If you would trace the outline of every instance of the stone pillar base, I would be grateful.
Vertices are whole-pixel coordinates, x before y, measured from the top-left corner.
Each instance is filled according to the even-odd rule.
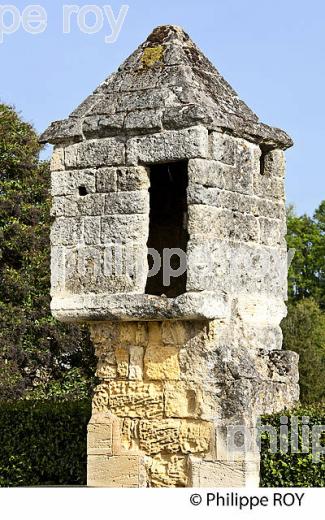
[[[101,323],[92,325],[92,336],[98,358],[97,376],[102,381],[95,391],[93,402],[93,414],[88,427],[88,485],[114,487],[236,487],[257,486],[259,482],[259,454],[256,448],[254,435],[250,436],[249,444],[239,448],[233,445],[232,428],[244,428],[251,433],[256,415],[277,410],[293,403],[297,396],[295,369],[289,367],[290,353],[277,350],[269,351],[254,348],[244,349],[235,344],[229,335],[235,325],[215,320],[210,322],[188,321]],[[283,364],[287,369],[284,373]]]

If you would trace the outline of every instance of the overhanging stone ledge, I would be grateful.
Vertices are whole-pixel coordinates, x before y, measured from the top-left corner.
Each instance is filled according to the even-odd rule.
[[[104,294],[72,295],[68,297],[52,297],[51,308],[54,317],[63,322],[108,321],[144,321],[169,320],[207,320],[228,318],[230,311],[230,303],[224,295],[208,291],[186,293],[174,298],[161,297],[143,294]]]

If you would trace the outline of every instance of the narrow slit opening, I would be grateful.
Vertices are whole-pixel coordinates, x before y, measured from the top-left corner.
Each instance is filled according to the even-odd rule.
[[[188,238],[187,225],[187,202],[188,168],[187,160],[170,163],[158,164],[150,166],[150,187],[149,191],[150,201],[148,252],[148,260],[149,272],[145,290],[146,294],[160,296],[164,295],[173,299],[186,291],[187,272],[186,255]]]
[[[261,154],[260,157],[260,175],[265,175],[266,173],[266,160],[269,153],[272,149],[271,147],[264,144],[260,145]]]

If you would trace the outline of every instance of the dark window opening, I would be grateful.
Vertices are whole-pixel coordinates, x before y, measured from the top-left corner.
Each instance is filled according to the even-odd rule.
[[[260,160],[260,173],[261,175],[265,175],[266,173],[266,160],[269,153],[272,149],[272,148],[266,145],[261,145],[260,147],[261,151]]]
[[[167,249],[180,249],[184,252],[183,257],[186,253],[188,239],[187,226],[187,188],[188,182],[187,161],[154,165],[150,167],[150,187],[149,191],[150,197],[149,236],[147,245],[158,253],[161,263],[159,271],[155,275],[147,277],[146,294],[161,296],[165,295],[169,298],[173,298],[185,292],[187,279],[186,264],[184,270],[184,257],[182,260],[180,254],[175,254],[170,257],[171,252]],[[185,271],[177,276],[168,276],[168,264],[171,271]],[[148,253],[148,265],[151,270],[154,265],[154,258]]]
[[[79,189],[79,195],[82,196],[86,196],[88,193],[87,188],[84,186],[80,186]]]

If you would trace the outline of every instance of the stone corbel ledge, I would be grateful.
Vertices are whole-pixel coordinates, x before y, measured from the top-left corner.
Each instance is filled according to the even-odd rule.
[[[174,298],[141,294],[105,294],[69,295],[52,298],[51,309],[54,317],[61,321],[70,322],[98,321],[99,320],[112,321],[116,320],[129,321],[172,320],[205,320],[222,319],[228,317],[230,312],[230,304],[228,298],[215,292],[204,291],[200,292],[189,292]]]

